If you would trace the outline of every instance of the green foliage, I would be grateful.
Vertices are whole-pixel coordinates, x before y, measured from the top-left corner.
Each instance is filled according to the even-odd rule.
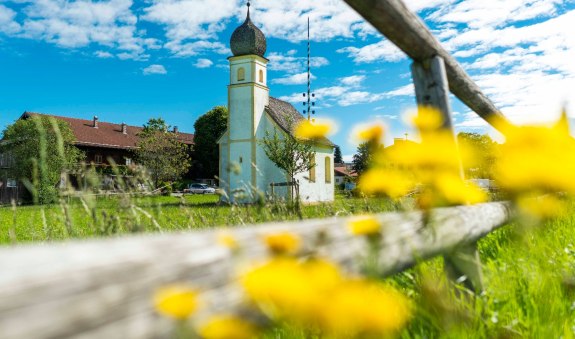
[[[192,170],[195,177],[204,178],[215,178],[219,173],[219,148],[217,142],[227,128],[228,111],[225,106],[216,106],[206,113],[197,119],[193,126],[195,130],[194,135],[193,163]]]
[[[177,133],[173,133],[163,119],[159,118],[157,119],[150,119],[139,134],[139,138],[138,147],[135,152],[138,163],[145,167],[149,172],[154,186],[157,187],[163,181],[176,181],[189,170],[191,163],[189,146],[179,141]]]
[[[343,163],[343,160],[341,150],[339,146],[337,145],[335,146],[334,157],[334,163]]]
[[[14,160],[14,166],[7,170],[9,176],[17,178],[23,182],[30,192],[35,203],[45,204],[54,202],[58,196],[58,191],[57,187],[60,181],[62,173],[72,171],[85,155],[74,146],[75,138],[70,127],[66,122],[49,117],[36,115],[26,119],[21,119],[6,128],[3,133],[3,141],[0,147],[0,152],[10,154]]]
[[[356,154],[353,155],[352,166],[352,170],[356,172],[359,175],[369,168],[373,155],[377,149],[383,147],[372,142],[364,142],[358,146]]]
[[[483,134],[464,132],[460,132],[457,136],[458,144],[464,149],[471,150],[472,154],[472,158],[463,157],[463,165],[466,178],[476,178],[493,179],[493,167],[496,161],[498,148],[498,144],[491,139],[489,135]]]
[[[300,141],[288,134],[274,130],[273,135],[267,131],[265,136],[260,142],[268,158],[279,168],[284,171],[290,180],[295,184],[297,190],[297,184],[295,177],[297,174],[309,171],[316,165],[313,159],[315,155],[311,144]],[[291,196],[293,199],[293,187],[292,185]]]

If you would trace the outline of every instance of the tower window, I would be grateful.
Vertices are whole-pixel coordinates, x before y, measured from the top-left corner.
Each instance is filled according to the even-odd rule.
[[[315,155],[314,153],[311,157],[310,161],[312,166],[314,166],[310,169],[309,176],[309,181],[311,182],[315,182],[316,180],[316,166],[315,159]]]
[[[325,182],[327,183],[331,183],[332,172],[331,169],[331,161],[330,157],[325,157]]]
[[[263,70],[259,70],[259,82],[262,83],[264,82],[264,75]]]
[[[244,81],[245,79],[245,69],[242,67],[240,67],[237,72],[237,81]]]

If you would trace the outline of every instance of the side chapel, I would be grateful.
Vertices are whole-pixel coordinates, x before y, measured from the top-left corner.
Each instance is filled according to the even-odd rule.
[[[259,141],[263,139],[267,131],[273,135],[274,131],[286,133],[293,136],[290,127],[305,118],[289,103],[269,96],[267,69],[268,59],[264,57],[267,47],[265,35],[251,22],[248,2],[247,18],[244,23],[237,28],[231,36],[230,45],[233,56],[228,58],[230,65],[230,83],[228,87],[228,105],[229,111],[228,128],[219,140],[219,168],[220,188],[224,190],[229,198],[234,200],[234,192],[245,192],[249,196],[254,190],[278,197],[288,198],[290,187],[284,186],[271,187],[271,183],[286,183],[290,181],[285,172],[277,167],[266,155]],[[296,179],[299,183],[299,194],[303,203],[334,201],[334,161],[333,156],[334,144],[325,138],[314,145],[315,159],[316,166],[308,172],[296,175]],[[239,171],[229,171],[232,164],[239,167]]]

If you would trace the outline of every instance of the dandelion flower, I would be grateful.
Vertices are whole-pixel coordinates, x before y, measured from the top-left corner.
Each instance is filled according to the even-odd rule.
[[[275,234],[264,236],[264,241],[266,245],[271,252],[275,254],[292,254],[296,252],[299,248],[300,244],[300,239],[297,235],[290,233],[287,232]]]
[[[156,291],[154,297],[154,304],[157,312],[163,315],[177,319],[186,319],[197,310],[197,291],[185,285],[170,285],[161,288]]]
[[[202,326],[199,330],[200,337],[207,339],[249,339],[255,337],[258,331],[257,327],[253,324],[233,315],[218,315],[220,316],[215,316],[209,319],[207,323]]]
[[[348,226],[352,234],[359,236],[362,235],[368,235],[379,234],[381,230],[381,225],[377,218],[373,216],[363,216],[361,217],[356,217],[349,221]]]
[[[294,134],[298,139],[311,140],[319,139],[327,137],[330,134],[334,132],[335,128],[335,124],[331,121],[323,119],[322,120],[310,121],[304,119],[297,123],[294,129]]]
[[[218,234],[217,239],[218,244],[219,244],[232,250],[236,250],[240,247],[239,246],[235,238],[230,234],[226,232],[223,232]]]

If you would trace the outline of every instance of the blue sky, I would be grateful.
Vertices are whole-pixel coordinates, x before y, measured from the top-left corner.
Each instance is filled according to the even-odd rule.
[[[161,116],[184,132],[192,132],[195,119],[214,106],[227,104],[229,40],[231,33],[245,18],[245,1],[231,0],[29,0],[0,0],[0,128],[4,129],[26,110],[89,119],[95,114],[103,121],[143,125],[149,118]],[[269,77],[270,95],[290,101],[302,112],[301,93],[305,91],[306,21],[310,16],[312,40],[313,88],[317,97],[317,117],[333,118],[339,125],[339,132],[332,137],[347,157],[354,153],[356,145],[349,138],[352,127],[358,123],[382,120],[390,127],[385,143],[390,144],[393,137],[416,137],[403,122],[401,115],[413,108],[415,102],[409,69],[410,61],[340,0],[278,1],[252,0],[252,18],[268,38]],[[484,91],[511,120],[518,123],[553,120],[563,104],[570,114],[574,114],[575,84],[575,2],[562,0],[408,0],[406,4],[420,15],[450,52],[456,57]],[[457,130],[495,133],[455,98],[452,103]]]

